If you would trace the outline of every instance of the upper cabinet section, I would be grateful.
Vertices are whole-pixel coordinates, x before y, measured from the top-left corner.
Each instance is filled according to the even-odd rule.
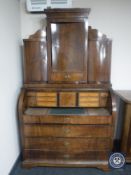
[[[88,41],[88,77],[88,83],[93,83],[100,84],[105,83],[110,84],[110,78],[111,60],[111,56],[112,40],[111,40],[105,35],[101,33],[97,30],[90,27],[89,26]]]
[[[29,39],[24,39],[24,51],[25,55],[24,60],[24,83],[27,84],[56,84],[60,86],[60,84],[82,84],[83,87],[89,85],[95,85],[96,88],[98,84],[99,85],[103,85],[105,84],[110,86],[110,75],[111,55],[111,51],[112,41],[105,35],[99,32],[99,31],[88,26],[88,16],[91,9],[47,9],[42,13],[46,13],[46,18],[47,24],[45,29],[40,30],[33,35],[30,36]]]
[[[53,9],[44,10],[47,17],[47,39],[48,43],[47,47],[48,53],[47,51],[48,57],[48,81],[51,83],[55,82],[58,83],[86,83],[87,81],[87,68],[88,46],[88,16],[90,9],[59,9],[51,10]]]
[[[47,82],[47,53],[46,31],[44,30],[40,30],[35,33],[35,34],[30,36],[29,39],[25,39],[23,40],[24,44],[24,83],[42,83]]]

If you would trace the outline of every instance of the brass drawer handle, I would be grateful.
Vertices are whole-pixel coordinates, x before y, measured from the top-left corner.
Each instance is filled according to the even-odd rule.
[[[65,153],[64,158],[69,158],[71,156],[67,154],[66,155]]]
[[[71,144],[68,142],[64,142],[65,147],[66,146],[69,146]]]
[[[68,128],[67,128],[63,131],[67,134],[70,133],[70,129]]]
[[[70,121],[70,118],[65,117],[67,118],[64,119],[66,123],[67,122]]]
[[[67,73],[64,77],[65,79],[69,79],[70,77],[69,73],[68,75]]]

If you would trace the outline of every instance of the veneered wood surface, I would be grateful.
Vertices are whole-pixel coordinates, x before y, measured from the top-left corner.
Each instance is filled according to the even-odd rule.
[[[44,123],[61,124],[90,124],[112,124],[112,120],[113,120],[111,115],[104,116],[100,115],[102,116],[96,116],[92,115],[90,116],[86,115],[88,116],[76,115],[48,115],[45,114],[41,115],[36,115],[30,116],[32,115],[23,115],[23,121],[25,124],[42,123],[40,124]]]
[[[116,120],[116,115],[117,109],[115,99],[113,95],[110,92],[111,85],[110,80],[111,44],[111,40],[106,37],[106,35],[100,34],[98,30],[88,28],[88,16],[91,9],[47,9],[43,12],[47,15],[47,30],[41,30],[32,35],[27,39],[24,40],[24,48],[25,52],[24,63],[24,87],[21,94],[19,102],[19,116],[21,136],[23,160],[23,165],[28,167],[37,166],[66,166],[97,167],[107,169],[108,162],[107,162],[109,153],[112,151]],[[73,114],[75,115],[65,114],[55,115],[49,112],[51,108],[64,108],[69,107],[71,109],[84,107],[89,110],[84,114]]]
[[[76,102],[77,104],[76,93],[77,92],[60,92],[59,95],[59,106],[62,107],[76,107],[77,106]]]
[[[47,124],[45,125],[24,125],[24,136],[27,137],[88,137],[101,137],[99,138],[107,137],[111,137],[112,135],[112,126],[104,125],[81,125],[83,126],[77,125],[73,125],[75,126],[69,125],[55,125],[57,124],[51,125]]]
[[[66,151],[64,150],[73,151],[77,152],[77,150],[86,151],[86,150],[90,151],[103,150],[109,150],[111,145],[111,139],[109,138],[89,138],[87,139],[83,138],[52,138],[26,138],[24,139],[25,145],[24,149],[39,149],[56,151],[61,150]]]

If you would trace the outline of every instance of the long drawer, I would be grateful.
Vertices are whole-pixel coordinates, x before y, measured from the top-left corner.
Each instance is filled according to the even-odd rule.
[[[29,137],[95,137],[99,138],[110,137],[112,136],[112,126],[108,125],[73,125],[55,125],[57,124],[52,125],[48,124],[44,125],[40,125],[36,124],[38,125],[24,125],[24,136]]]
[[[105,150],[110,150],[111,148],[111,143],[112,143],[110,138],[25,138],[24,141],[24,148],[27,149],[36,149],[49,150],[56,151],[61,150],[66,151],[64,150],[71,152],[88,151]]]
[[[111,152],[107,151],[87,151],[89,150],[83,151],[73,152],[65,151],[64,152],[60,150],[56,151],[49,150],[51,151],[46,150],[42,150],[28,149],[24,149],[23,154],[24,161],[25,160],[41,160],[46,163],[50,161],[53,161],[55,163],[59,161],[59,159],[61,164],[62,162],[66,163],[66,162],[70,161],[74,161],[74,162],[79,164],[81,160],[82,161],[96,161],[108,160],[109,154]],[[65,162],[63,161],[67,161]]]
[[[111,115],[107,116],[87,116],[71,115],[64,116],[62,115],[48,115],[40,116],[36,115],[34,116],[28,115],[24,115],[23,118],[23,122],[26,124],[42,124],[46,123],[59,124],[112,124],[112,117]]]

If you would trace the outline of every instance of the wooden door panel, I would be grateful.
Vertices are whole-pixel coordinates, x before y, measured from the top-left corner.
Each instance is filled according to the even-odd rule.
[[[51,55],[49,68],[50,70],[49,77],[49,81],[58,82],[83,82],[87,82],[87,32],[86,23],[84,22],[71,22],[61,23],[58,22],[54,23],[50,23],[50,29],[51,49],[50,48]]]

